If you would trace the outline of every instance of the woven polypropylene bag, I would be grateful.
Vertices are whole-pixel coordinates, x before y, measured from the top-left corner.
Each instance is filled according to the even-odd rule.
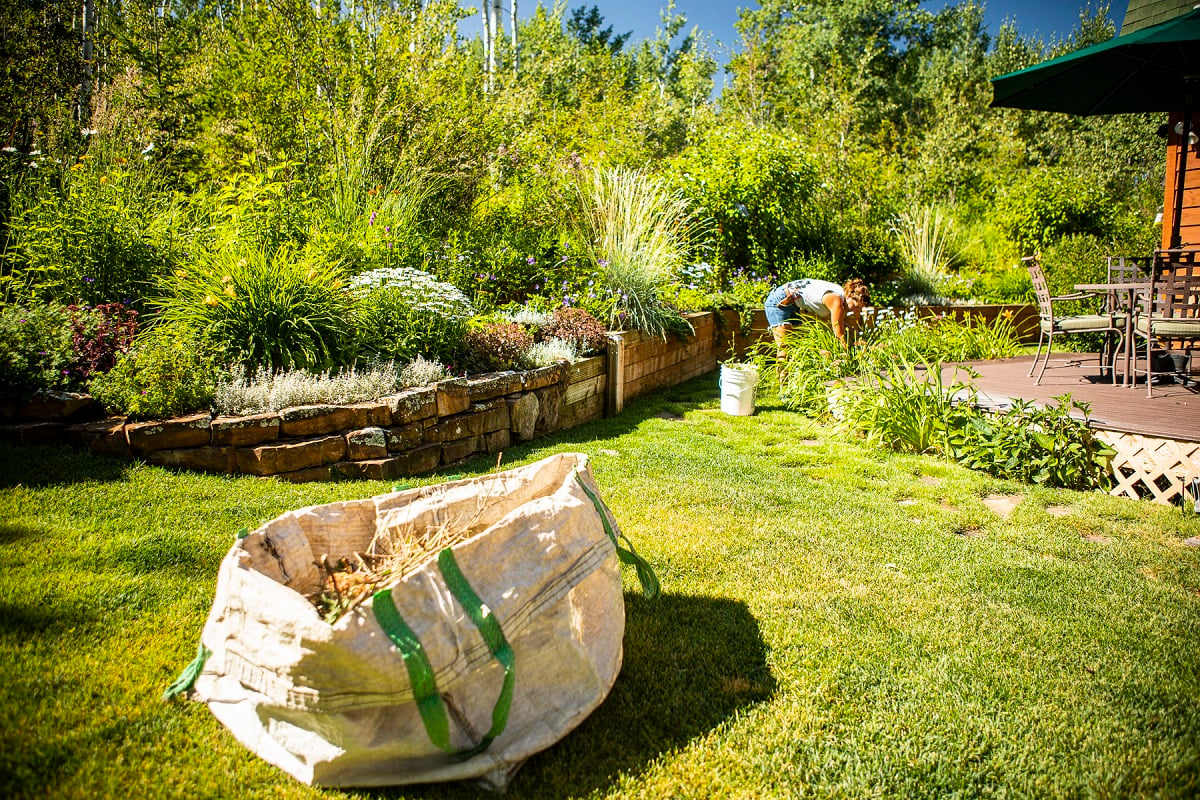
[[[621,667],[624,608],[618,554],[615,522],[598,498],[584,455],[560,454],[522,468],[478,478],[287,512],[236,542],[221,564],[214,603],[202,635],[203,663],[192,692],[249,749],[303,782],[329,786],[372,786],[474,778],[500,789],[525,759],[564,737],[606,698]],[[320,557],[326,553],[330,562],[366,551],[377,531],[425,530],[467,524],[469,535],[329,625],[305,596],[321,587]],[[439,718],[444,740],[436,743]]]

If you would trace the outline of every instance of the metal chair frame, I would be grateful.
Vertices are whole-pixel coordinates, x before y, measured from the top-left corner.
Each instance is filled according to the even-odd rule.
[[[1060,336],[1082,333],[1106,333],[1104,348],[1099,356],[1101,376],[1107,370],[1112,382],[1116,382],[1115,360],[1120,347],[1111,346],[1114,336],[1119,343],[1124,343],[1125,321],[1121,312],[1112,306],[1112,294],[1106,302],[1106,311],[1095,316],[1097,324],[1080,326],[1081,321],[1090,319],[1092,315],[1055,316],[1054,303],[1081,300],[1099,296],[1097,292],[1079,292],[1067,295],[1052,296],[1038,257],[1032,256],[1023,259],[1030,274],[1038,304],[1039,316],[1039,337],[1034,359],[1028,375],[1032,377],[1037,372],[1036,385],[1040,385],[1052,351],[1055,332]],[[1063,330],[1063,324],[1069,324],[1072,330]],[[1046,348],[1044,358],[1042,352],[1043,342]],[[1072,361],[1070,365],[1077,365],[1079,361]],[[1126,265],[1122,263],[1120,267],[1124,269]]]
[[[1183,343],[1181,348],[1191,356],[1200,344],[1200,250],[1174,249],[1156,251],[1149,292],[1140,298],[1140,304],[1134,324],[1134,335],[1145,341],[1144,365],[1141,369],[1134,363],[1134,373],[1146,373],[1147,397],[1153,397],[1154,376],[1164,371],[1155,371],[1153,357],[1155,346],[1171,342]]]

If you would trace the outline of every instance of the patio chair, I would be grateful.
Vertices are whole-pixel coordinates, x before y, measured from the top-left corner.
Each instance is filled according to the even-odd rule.
[[[1055,335],[1059,336],[1086,333],[1100,333],[1105,335],[1105,343],[1099,357],[1101,374],[1106,370],[1115,384],[1115,357],[1120,348],[1113,346],[1113,341],[1123,342],[1126,322],[1126,312],[1107,304],[1104,311],[1096,314],[1069,315],[1065,316],[1055,314],[1054,303],[1082,300],[1098,296],[1093,292],[1080,292],[1067,295],[1051,296],[1039,259],[1035,256],[1024,258],[1035,290],[1039,314],[1039,338],[1034,360],[1028,374],[1032,376],[1037,372],[1035,384],[1040,385],[1050,357]],[[1072,361],[1069,365],[1077,365],[1079,361]],[[1044,341],[1045,355],[1041,356]]]
[[[1188,379],[1187,373],[1177,367],[1172,359],[1172,366],[1156,370],[1155,349],[1175,344],[1171,352],[1182,351],[1188,363],[1200,340],[1200,250],[1163,250],[1156,253],[1150,291],[1143,297],[1133,324],[1134,334],[1145,342],[1144,362],[1141,368],[1134,364],[1134,373],[1145,372],[1148,398],[1153,396],[1153,385],[1156,374],[1170,373],[1183,374],[1184,380]]]

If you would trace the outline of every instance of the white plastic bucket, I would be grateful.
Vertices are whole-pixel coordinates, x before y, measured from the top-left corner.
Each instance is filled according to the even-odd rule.
[[[756,367],[752,364],[731,364],[722,366],[720,375],[721,409],[726,414],[736,416],[747,416],[754,414],[756,388],[758,384],[758,375]]]

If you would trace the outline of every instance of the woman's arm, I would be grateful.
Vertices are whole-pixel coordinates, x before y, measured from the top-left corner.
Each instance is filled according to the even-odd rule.
[[[846,341],[845,329],[846,315],[845,298],[830,291],[822,297],[822,304],[829,309],[832,329],[836,337],[845,345]]]

